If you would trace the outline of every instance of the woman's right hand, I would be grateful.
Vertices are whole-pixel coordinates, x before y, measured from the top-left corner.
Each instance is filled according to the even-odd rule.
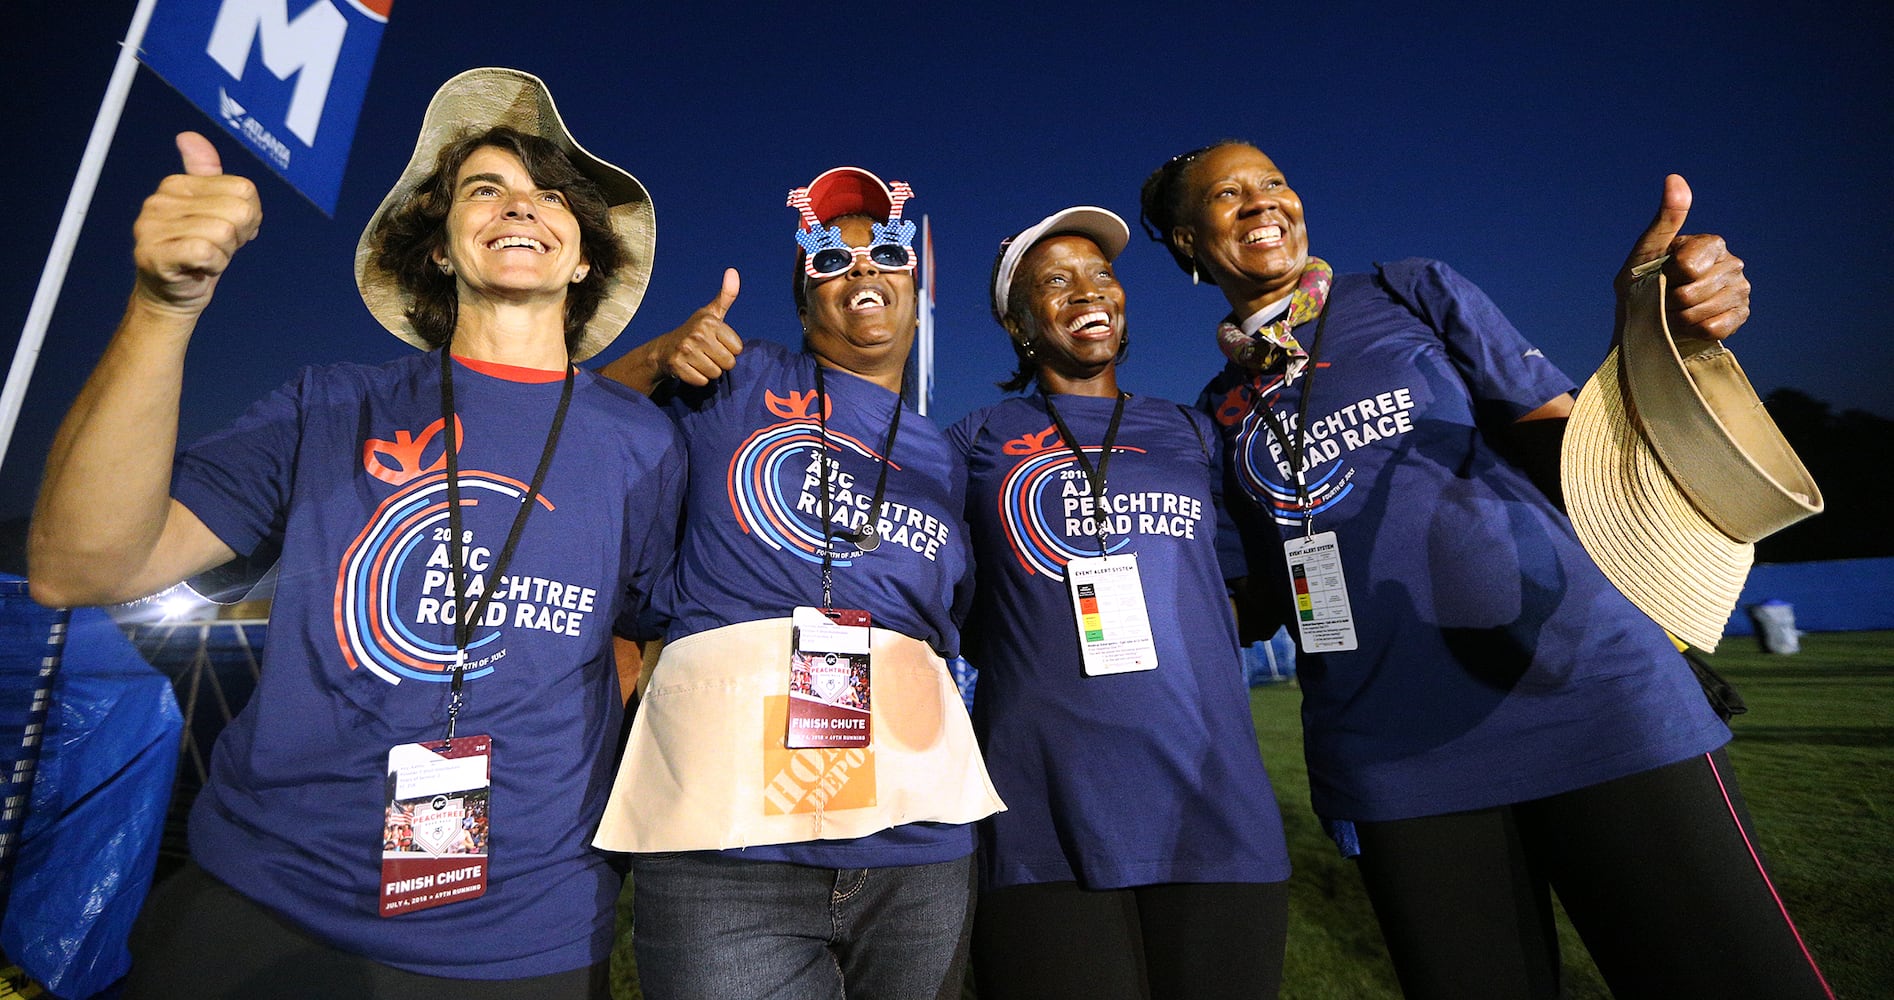
[[[733,268],[726,268],[719,293],[709,303],[697,310],[680,326],[638,346],[600,369],[601,374],[649,396],[664,377],[673,377],[692,386],[706,386],[734,366],[743,346],[740,336],[726,323],[725,318],[738,295],[740,284],[739,273]]]
[[[134,261],[138,272],[133,298],[142,304],[182,316],[195,317],[209,304],[217,282],[239,247],[257,236],[263,215],[256,188],[248,178],[223,173],[219,154],[207,138],[192,131],[175,137],[184,172],[166,177],[145,203],[133,227]]]
[[[694,312],[686,322],[655,340],[659,375],[668,375],[694,386],[705,386],[732,368],[743,347],[741,337],[726,322],[726,317],[740,290],[740,274],[733,268],[726,268],[719,293],[710,303]]]

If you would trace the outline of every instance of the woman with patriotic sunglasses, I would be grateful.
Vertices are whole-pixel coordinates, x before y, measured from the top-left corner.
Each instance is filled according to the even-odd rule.
[[[803,347],[741,337],[724,321],[739,286],[732,270],[719,297],[684,324],[607,367],[606,373],[659,396],[687,441],[691,470],[674,584],[654,602],[667,642],[650,676],[597,844],[633,853],[634,937],[642,990],[653,998],[954,996],[958,993],[972,904],[974,822],[1000,808],[943,657],[958,652],[960,608],[971,574],[958,454],[933,425],[901,404],[900,388],[916,325],[914,225],[900,216],[911,190],[855,167],[840,167],[789,195],[800,218],[793,289]]]

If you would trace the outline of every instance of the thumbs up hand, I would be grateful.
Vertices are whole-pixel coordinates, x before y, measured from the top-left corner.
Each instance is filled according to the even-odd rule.
[[[184,172],[165,177],[154,194],[147,198],[133,227],[137,281],[133,295],[148,305],[193,318],[209,304],[218,280],[239,248],[257,235],[263,215],[255,186],[246,178],[224,174],[216,148],[202,135],[186,131],[175,138]]]
[[[1667,254],[1671,257],[1663,267],[1667,278],[1666,314],[1673,337],[1723,340],[1749,318],[1750,285],[1743,273],[1743,261],[1729,252],[1722,237],[1713,235],[1680,235],[1692,202],[1692,193],[1681,175],[1667,175],[1663,197],[1656,216],[1636,242],[1616,282],[1620,300],[1628,289],[1632,268]]]
[[[726,268],[719,294],[706,305],[693,313],[685,323],[659,338],[658,372],[671,375],[692,386],[706,385],[733,367],[743,348],[742,339],[725,320],[740,291],[740,274],[733,268]]]

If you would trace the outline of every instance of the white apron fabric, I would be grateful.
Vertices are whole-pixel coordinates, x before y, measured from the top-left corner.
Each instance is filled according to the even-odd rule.
[[[943,660],[919,640],[883,629],[871,629],[871,746],[861,749],[786,749],[791,622],[787,617],[724,626],[664,646],[638,710],[594,846],[622,852],[691,851],[855,838],[912,822],[970,823],[1005,808],[988,778],[968,717]]]

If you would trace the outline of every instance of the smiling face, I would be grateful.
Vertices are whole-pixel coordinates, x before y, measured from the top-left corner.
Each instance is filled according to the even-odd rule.
[[[1253,146],[1234,144],[1217,147],[1190,165],[1182,183],[1179,220],[1171,235],[1176,247],[1193,257],[1222,290],[1240,315],[1289,293],[1296,285],[1308,259],[1308,242],[1302,203],[1272,160]]]
[[[562,191],[539,187],[513,152],[486,145],[469,154],[457,173],[445,226],[445,245],[434,257],[451,265],[463,300],[485,296],[510,300],[563,299],[571,282],[583,279],[588,267],[581,245],[579,225]]]
[[[881,383],[897,389],[914,336],[917,314],[913,271],[882,271],[865,255],[855,255],[847,270],[828,278],[809,280],[802,320],[809,345],[818,358],[844,370]],[[872,221],[858,215],[835,220],[844,241],[853,246],[868,246],[872,236]]]
[[[1031,345],[1040,378],[1050,391],[1073,392],[1072,384],[1096,379],[1112,367],[1125,337],[1125,295],[1105,255],[1089,237],[1069,234],[1043,238],[1021,257],[1008,298],[1009,308],[1002,321],[1015,340]]]

